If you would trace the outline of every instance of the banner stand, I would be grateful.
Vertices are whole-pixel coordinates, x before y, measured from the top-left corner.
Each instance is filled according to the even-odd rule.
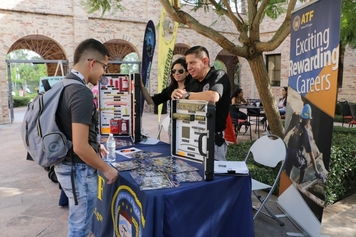
[[[331,154],[333,123],[335,112],[335,105],[337,98],[337,86],[340,34],[341,0],[318,0],[306,4],[292,12],[290,36],[290,60],[284,141],[287,147],[287,154],[280,181],[280,191],[277,203],[288,217],[298,228],[303,233],[287,233],[288,236],[321,236],[320,231],[326,195],[326,183],[329,171],[329,162]]]

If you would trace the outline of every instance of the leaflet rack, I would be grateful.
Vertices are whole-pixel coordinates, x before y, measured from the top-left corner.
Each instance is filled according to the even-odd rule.
[[[100,134],[105,136],[111,133],[116,137],[126,137],[130,136],[133,142],[140,142],[141,138],[140,96],[140,74],[107,74],[100,79],[99,88],[99,108],[100,120],[99,124]]]
[[[197,162],[202,163],[204,172],[204,180],[213,180],[214,174],[214,152],[215,118],[215,105],[210,104],[206,101],[196,100],[186,100],[173,100],[172,103],[171,113],[172,123],[172,155],[181,158]]]

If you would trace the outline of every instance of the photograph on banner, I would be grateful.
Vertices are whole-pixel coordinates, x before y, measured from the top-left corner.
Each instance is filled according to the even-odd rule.
[[[288,101],[286,111],[285,134],[284,140],[288,150],[284,170],[281,176],[280,195],[278,202],[287,213],[308,233],[312,236],[319,234],[326,194],[326,183],[328,175],[335,107],[337,96],[337,83],[339,52],[341,1],[327,0],[318,0],[305,5],[292,13],[290,57],[288,91]],[[306,210],[303,214],[300,210]]]

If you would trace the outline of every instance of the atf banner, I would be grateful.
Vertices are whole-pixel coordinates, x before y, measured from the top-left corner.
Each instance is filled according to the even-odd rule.
[[[170,68],[173,55],[175,42],[178,29],[178,23],[173,21],[168,15],[163,7],[161,14],[159,28],[158,61],[158,87],[157,92],[160,93],[162,89],[167,87],[170,74]],[[160,121],[161,112],[162,108],[162,104],[158,106],[158,121]],[[173,0],[168,0],[172,4]],[[175,1],[179,3],[179,1]]]
[[[141,69],[142,77],[142,81],[145,87],[146,87],[147,89],[149,80],[152,63],[156,41],[156,39],[154,23],[151,20],[147,23],[144,37],[142,55],[142,65]],[[141,95],[140,112],[142,117],[144,101],[144,99]]]
[[[339,51],[341,0],[320,0],[310,3],[292,13],[291,22],[291,38],[289,72],[288,102],[287,106],[285,142],[288,150],[284,170],[281,177],[280,194],[277,202],[299,226],[310,236],[319,236],[326,190],[326,180],[328,175],[334,114],[337,95],[337,82]]]

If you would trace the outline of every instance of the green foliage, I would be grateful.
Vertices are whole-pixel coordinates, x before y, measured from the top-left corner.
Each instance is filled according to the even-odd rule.
[[[351,47],[352,48],[356,48],[356,30],[355,32],[356,24],[356,13],[355,15],[356,9],[356,2],[353,0],[343,0],[342,3],[342,11],[341,22],[340,39],[342,43],[342,45],[347,45]]]
[[[29,97],[25,97],[15,96],[13,98],[14,104],[12,105],[16,108],[17,107],[22,107],[27,106],[27,105],[31,100],[33,98]]]
[[[332,143],[331,151],[329,175],[328,176],[326,198],[326,203],[329,204],[336,202],[345,198],[355,193],[356,188],[356,184],[354,181],[356,177],[356,128],[352,128],[334,127]]]
[[[107,12],[115,13],[118,10],[124,11],[126,9],[120,4],[121,0],[83,0],[79,3],[89,12],[87,13],[93,13],[97,11],[101,11],[102,12],[102,16]]]
[[[351,128],[335,126],[333,130],[332,145],[329,166],[330,167],[328,176],[326,192],[325,205],[331,204],[341,200],[355,193],[356,187],[356,168],[356,128]],[[252,176],[266,183],[272,184],[275,176],[278,171],[279,167],[275,168],[276,169],[262,167],[255,163],[251,160],[247,165]],[[247,141],[236,144],[229,145],[227,153],[227,160],[244,160],[250,147],[254,141]],[[278,187],[274,193],[278,195]]]

